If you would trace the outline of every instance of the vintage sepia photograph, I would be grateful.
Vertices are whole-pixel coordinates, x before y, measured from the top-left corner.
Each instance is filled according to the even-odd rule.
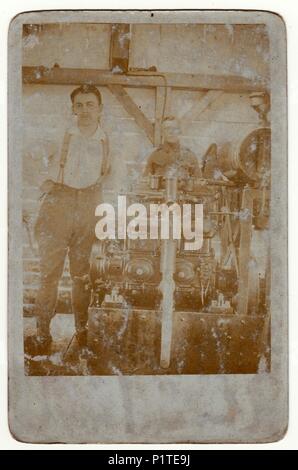
[[[22,37],[22,228],[24,368],[27,376],[71,376],[225,374],[263,374],[271,371],[271,271],[270,267],[271,159],[271,50],[267,25],[262,23],[115,23],[61,22],[23,23]]]
[[[9,425],[11,434],[20,442],[78,444],[167,443],[260,443],[277,441],[285,435],[288,420],[287,331],[287,102],[286,26],[280,15],[265,11],[192,10],[174,11],[43,10],[20,13],[10,23],[8,42],[8,161],[9,190],[8,369]]]

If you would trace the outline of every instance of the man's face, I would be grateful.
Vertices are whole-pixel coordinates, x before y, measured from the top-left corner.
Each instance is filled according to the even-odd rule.
[[[163,127],[163,136],[164,142],[167,142],[173,144],[179,143],[180,132],[180,128],[178,122],[175,120],[169,120],[164,122]]]
[[[77,115],[78,119],[78,124],[84,127],[86,127],[96,123],[98,123],[102,108],[102,105],[100,105],[96,96],[92,93],[80,93],[75,96],[73,104],[73,112]]]

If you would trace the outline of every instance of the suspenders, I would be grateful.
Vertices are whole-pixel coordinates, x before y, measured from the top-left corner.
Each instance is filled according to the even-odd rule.
[[[64,168],[65,166],[68,153],[69,146],[71,135],[70,133],[66,132],[64,136],[60,157],[60,166],[57,181],[59,183],[64,184]]]
[[[109,153],[108,148],[105,148],[105,146],[104,142],[102,142],[103,150],[103,158],[101,168],[101,177],[107,176],[108,175],[110,170]]]
[[[70,132],[66,132],[64,136],[60,157],[60,162],[59,167],[60,165],[57,181],[59,183],[64,184],[64,170],[68,154],[69,147],[71,136]],[[103,142],[102,141],[103,151],[103,156],[101,168],[101,172],[100,177],[102,178],[108,174],[109,172],[109,157],[108,153],[109,153],[105,147]]]

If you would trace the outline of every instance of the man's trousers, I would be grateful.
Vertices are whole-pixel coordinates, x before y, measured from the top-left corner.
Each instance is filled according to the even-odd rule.
[[[50,332],[50,322],[55,313],[58,289],[58,284],[63,272],[66,254],[69,258],[70,275],[72,280],[72,308],[75,318],[76,331],[80,332],[86,327],[88,316],[88,308],[90,300],[89,267],[91,249],[95,238],[95,209],[101,200],[101,192],[99,186],[94,186],[80,190],[60,184],[54,184],[53,188],[45,197],[41,205],[35,228],[35,236],[38,244],[40,260],[40,287],[36,298],[35,313],[37,320],[37,330],[39,336],[48,336]]]

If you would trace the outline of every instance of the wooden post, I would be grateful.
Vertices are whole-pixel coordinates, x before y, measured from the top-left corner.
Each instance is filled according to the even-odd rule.
[[[156,87],[155,102],[155,114],[154,135],[154,145],[158,147],[161,143],[162,136],[161,131],[163,113],[165,109],[166,99],[166,89],[163,87]]]
[[[238,294],[239,296],[237,313],[240,315],[246,315],[247,313],[249,292],[249,273],[250,251],[252,232],[252,220],[253,204],[254,190],[246,187],[243,191],[240,224],[240,235],[239,258],[239,287]]]
[[[124,73],[128,71],[129,63],[129,57],[130,35],[130,24],[113,24],[112,29],[110,49],[110,66],[113,73]]]

